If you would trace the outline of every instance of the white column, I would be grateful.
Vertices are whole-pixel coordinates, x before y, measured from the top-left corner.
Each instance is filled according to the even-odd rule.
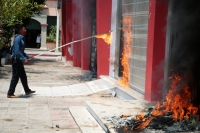
[[[117,51],[117,31],[118,21],[117,17],[118,13],[117,7],[118,9],[118,0],[112,0],[112,9],[111,24],[111,30],[113,31],[112,34],[112,42],[110,46],[110,60],[109,71],[109,75],[114,78],[115,74],[115,71],[118,71],[116,67],[117,67],[116,60],[119,60],[116,57],[116,53],[120,54]]]
[[[47,32],[47,28],[48,24],[41,24],[41,48],[39,49],[42,49],[47,50],[46,41]]]
[[[57,9],[57,25],[56,38],[56,51],[58,51],[59,39],[59,34],[60,24],[60,20],[59,22],[60,19],[59,14],[60,16],[59,11],[59,9]]]

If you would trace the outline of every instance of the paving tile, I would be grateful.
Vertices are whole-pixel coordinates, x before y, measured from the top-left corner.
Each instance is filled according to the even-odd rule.
[[[6,114],[7,112],[7,107],[0,107],[0,114]]]
[[[70,119],[72,118],[72,116],[68,114],[61,114],[63,115],[59,114],[61,115],[52,115],[51,118],[53,121],[57,120]]]
[[[21,103],[18,102],[16,103],[10,103],[9,107],[28,107],[29,105],[29,103],[23,103],[19,102]]]
[[[49,107],[47,106],[43,106],[39,107],[29,107],[29,111],[49,111]]]
[[[53,129],[53,124],[51,119],[29,119],[29,123],[28,127],[32,129]]]
[[[30,102],[30,104],[48,104],[48,101],[46,100],[41,100],[31,99]]]
[[[78,129],[79,128],[75,122],[73,118],[68,118],[70,119],[60,120],[53,121],[53,125],[56,130],[56,125],[59,125],[59,129]]]
[[[28,107],[9,107],[7,111],[7,114],[28,114]]]
[[[69,107],[76,106],[86,106],[84,102],[67,102],[67,106]]]
[[[106,90],[111,89],[116,87],[116,85],[112,83],[102,79],[97,79],[99,80],[96,80],[85,83],[90,89],[93,93],[95,93]]]
[[[52,96],[52,91],[50,87],[31,87],[31,90],[35,90],[36,92],[33,94],[30,95],[34,96]],[[24,94],[24,91],[20,92],[23,94]]]
[[[69,85],[69,87],[71,91],[73,96],[80,95],[88,95],[92,94],[92,93],[88,87],[83,83],[81,83],[79,84]]]
[[[5,129],[10,128],[17,128],[17,130],[20,126],[20,129],[26,129],[24,128],[28,127],[28,119],[4,119],[3,123],[3,127],[1,127]]]
[[[54,96],[71,96],[72,95],[70,90],[68,86],[61,86],[57,87],[51,87],[53,95]]]
[[[28,114],[6,114],[5,119],[28,119]]]
[[[30,107],[42,108],[41,107],[49,108],[48,104],[37,104],[33,103],[35,104],[30,103],[29,106]]]
[[[51,110],[54,109],[68,109],[68,106],[66,105],[49,105],[49,107]]]
[[[9,101],[12,103],[29,103],[30,99],[16,98],[14,98]]]
[[[50,112],[52,116],[57,115],[63,115],[63,114],[67,115],[71,115],[68,109],[54,109],[50,110]]]
[[[4,98],[0,97],[0,102],[10,102],[10,99],[8,98]],[[4,96],[7,97],[7,95]]]
[[[8,102],[0,102],[0,107],[8,107],[10,103]]]
[[[28,130],[26,129],[17,129],[19,128],[11,129],[7,128],[9,129],[5,128],[7,129],[2,128],[4,129],[0,130],[1,133],[28,133]]]
[[[6,113],[4,114],[0,114],[0,119],[4,119],[6,117]],[[0,122],[1,122],[1,121],[0,120]]]
[[[78,129],[58,129],[60,128],[56,129],[56,133],[83,133]]]
[[[28,133],[57,133],[52,129],[39,129],[35,128],[37,129],[28,129]]]
[[[49,112],[40,112],[39,114],[39,112],[36,114],[29,114],[29,119],[50,119],[50,117],[51,117]]]
[[[98,123],[89,112],[86,108],[87,107],[78,106],[73,107],[69,108],[70,112],[78,125],[80,129],[83,133],[105,133],[104,131]]]

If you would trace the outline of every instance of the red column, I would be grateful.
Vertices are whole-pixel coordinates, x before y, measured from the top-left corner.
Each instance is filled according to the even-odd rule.
[[[74,41],[77,40],[81,39],[80,38],[80,12],[80,1],[78,0],[72,0],[72,37]],[[76,67],[81,67],[81,42],[76,42],[78,43],[74,43],[73,46],[73,66]]]
[[[91,2],[88,0],[80,0],[81,4],[81,8],[80,6],[81,12],[81,30],[80,28],[81,34],[81,38],[85,38],[91,36],[92,25],[91,20],[92,15],[91,12]],[[89,70],[90,62],[90,55],[91,43],[91,39],[86,39],[88,40],[81,41],[81,66],[82,70]]]
[[[63,45],[72,41],[72,1],[70,0],[63,0],[62,3],[62,45]],[[62,53],[63,56],[66,56],[66,60],[72,60],[72,56],[69,54],[68,49],[68,48],[72,46],[69,45],[68,46],[64,46],[62,49],[63,52]]]
[[[66,42],[66,24],[65,26],[66,22],[66,8],[63,7],[66,7],[66,1],[64,0],[62,2],[62,9],[61,7],[62,13],[62,44],[65,44]],[[66,49],[64,46],[62,49],[62,56],[66,56]]]
[[[166,35],[167,14],[168,12],[168,2],[161,0],[150,0],[149,9],[148,29],[148,37],[147,50],[146,69],[146,75],[145,94],[145,100],[150,101],[154,101],[161,100],[163,96],[163,90],[162,92],[163,87],[161,83],[161,82],[164,77],[164,65],[163,65],[165,57],[165,53]]]
[[[96,6],[97,30],[97,34],[101,34],[110,31],[111,23],[111,14],[112,4],[112,0],[96,0]],[[110,46],[107,44],[101,39],[97,39],[97,76],[99,77],[101,75],[108,75],[109,73],[109,64],[110,50]]]

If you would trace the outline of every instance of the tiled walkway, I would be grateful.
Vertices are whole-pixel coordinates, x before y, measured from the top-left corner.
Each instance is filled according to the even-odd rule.
[[[81,131],[74,120],[69,111],[69,107],[80,106],[86,107],[85,101],[98,101],[119,100],[119,99],[113,97],[104,91],[99,93],[95,93],[88,96],[84,96],[74,95],[80,91],[78,91],[73,89],[73,86],[70,87],[70,92],[64,87],[75,84],[80,84],[88,81],[88,79],[82,76],[79,69],[71,67],[65,63],[61,61],[49,60],[45,59],[45,60],[36,59],[31,61],[30,60],[30,64],[25,66],[26,71],[30,88],[37,91],[36,95],[32,95],[15,99],[11,99],[5,98],[8,90],[11,77],[11,65],[6,65],[2,68],[0,68],[0,133],[81,133]],[[16,88],[15,95],[21,95],[22,91],[22,86],[20,82],[19,82]],[[90,89],[90,93],[96,92],[94,90]]]

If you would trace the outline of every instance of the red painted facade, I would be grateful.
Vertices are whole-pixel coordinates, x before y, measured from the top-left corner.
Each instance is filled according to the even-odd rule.
[[[145,94],[145,100],[150,101],[155,101],[162,100],[163,96],[163,92],[162,89],[163,87],[160,81],[164,78],[164,65],[165,53],[166,35],[166,31],[163,29],[166,29],[167,22],[168,6],[168,2],[160,0],[150,0],[149,9],[148,31],[147,55],[146,64],[146,75]]]
[[[72,0],[63,0],[62,3],[62,43],[63,45],[72,41]],[[69,54],[68,49],[68,48],[72,46],[70,45],[63,47],[62,50],[62,56],[66,57],[67,62],[68,61],[71,61],[72,60],[72,56]]]
[[[145,95],[145,100],[150,101],[155,101],[163,99],[162,87],[159,83],[164,76],[164,64],[165,55],[166,31],[163,29],[166,29],[168,8],[168,2],[161,0],[149,0],[149,9],[148,32],[147,54],[146,65]],[[74,40],[78,40],[87,37],[91,36],[91,31],[92,27],[91,20],[91,10],[90,5],[92,1],[96,1],[96,30],[97,34],[107,33],[111,28],[111,20],[112,0],[62,0],[62,44],[68,43]],[[62,55],[65,56],[67,61],[72,61],[74,66],[79,67],[83,70],[89,70],[90,62],[90,57],[91,39],[87,40],[76,43],[73,44],[73,56],[70,55],[68,51],[69,46],[63,47],[62,51]],[[110,46],[101,39],[97,39],[97,76],[104,75],[109,75],[109,66],[110,50]]]
[[[80,15],[81,15],[80,17],[81,21],[80,19],[81,24],[80,28],[81,38],[85,38],[91,36],[92,28],[92,20],[91,16],[92,16],[91,10],[92,12],[91,6],[91,2],[93,1],[86,0],[88,1],[82,0],[80,0],[80,2],[82,6],[80,8]],[[89,70],[90,68],[90,55],[91,43],[91,39],[88,39],[80,42],[81,44],[81,66],[82,70]]]
[[[96,7],[97,25],[97,34],[108,33],[106,32],[110,31],[111,25],[111,16],[112,4],[112,0],[96,0]],[[101,39],[97,39],[97,76],[99,77],[101,75],[108,75],[109,73],[109,66],[110,50],[110,46],[107,44]]]
[[[72,0],[72,40],[79,40],[80,38],[80,33],[81,35],[80,28],[80,23],[81,25],[80,18],[81,17],[80,10],[81,6],[80,5],[80,0]],[[77,43],[73,43],[73,66],[76,67],[81,67],[81,42],[75,42]]]
[[[62,3],[62,43],[63,45],[72,41],[73,41],[85,38],[91,36],[92,26],[91,22],[92,18],[91,11],[91,3],[95,1],[95,0],[63,0]],[[81,67],[83,71],[84,70],[89,70],[90,66],[90,58],[91,40],[89,39],[84,41],[83,41],[72,44],[74,46],[71,46],[63,47],[62,51],[63,49],[62,55],[65,56],[67,61],[72,60],[74,68],[75,67]],[[111,19],[111,4],[112,0],[96,0],[96,15],[97,26],[96,31],[97,29],[97,34],[107,33],[110,29]],[[107,44],[101,39],[97,39],[97,72],[98,76],[101,75],[105,75],[109,73],[109,60],[110,46]],[[69,47],[73,47],[73,56],[69,55],[68,49]]]

